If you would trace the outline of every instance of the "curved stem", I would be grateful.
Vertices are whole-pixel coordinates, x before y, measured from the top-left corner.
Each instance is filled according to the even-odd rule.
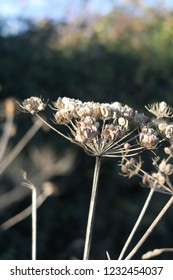
[[[173,194],[166,204],[159,213],[153,222],[142,237],[133,249],[128,255],[125,259],[126,260],[127,260],[131,259],[134,255],[139,249],[151,233],[155,227],[158,223],[169,208],[173,203]]]
[[[122,250],[118,259],[119,260],[121,260],[123,258],[124,254],[127,249],[127,248],[129,245],[137,229],[138,228],[141,221],[145,213],[151,199],[154,192],[154,188],[152,188],[149,193],[144,205],[136,222],[126,242]]]
[[[47,121],[43,119],[40,115],[36,114],[37,117],[45,124],[50,128],[60,135],[68,140],[72,141],[70,140],[72,139],[62,133],[47,122],[45,122]]]
[[[90,249],[91,245],[92,236],[94,220],[97,194],[97,190],[99,174],[101,162],[101,157],[98,156],[96,157],[94,174],[93,178],[92,191],[90,203],[88,217],[87,227],[86,231],[85,244],[84,249],[83,260],[88,260],[89,258]]]

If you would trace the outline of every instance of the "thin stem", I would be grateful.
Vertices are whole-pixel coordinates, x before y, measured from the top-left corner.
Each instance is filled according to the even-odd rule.
[[[94,220],[96,203],[97,194],[97,190],[99,174],[101,162],[101,157],[96,156],[95,166],[93,179],[92,190],[92,191],[90,203],[88,217],[87,227],[86,231],[85,244],[84,249],[83,260],[88,260],[89,258],[90,249],[91,245],[92,236]]]
[[[139,226],[148,206],[154,192],[154,188],[152,188],[149,193],[144,205],[136,222],[126,242],[122,250],[118,259],[119,260],[121,260],[123,258],[124,254],[127,249],[127,248],[129,245],[135,233]]]
[[[50,128],[63,137],[72,142],[72,139],[69,137],[65,135],[51,125],[43,119],[40,115],[36,114],[37,117],[45,124]]]
[[[0,167],[0,174],[4,173],[3,172],[9,165],[19,154],[26,145],[32,138],[40,128],[41,128],[42,124],[38,119],[27,132],[23,137],[17,144],[5,159],[1,162]]]
[[[7,230],[23,220],[27,217],[31,215],[32,213],[32,204],[26,208],[22,211],[6,221],[0,226],[1,230]],[[43,191],[37,198],[37,209],[41,206],[48,196],[49,195],[45,195]]]
[[[1,160],[2,159],[7,147],[9,139],[10,139],[11,133],[13,127],[14,111],[14,107],[13,102],[9,99],[5,102],[6,112],[6,123],[5,121],[3,132],[0,143],[0,162]]]
[[[37,226],[37,188],[34,186],[33,185],[32,192],[32,260],[36,260],[36,242]]]
[[[133,249],[128,255],[125,259],[126,260],[127,260],[131,259],[134,255],[139,249],[151,233],[155,227],[172,204],[173,202],[173,194],[166,204],[159,213],[153,222],[142,237]]]

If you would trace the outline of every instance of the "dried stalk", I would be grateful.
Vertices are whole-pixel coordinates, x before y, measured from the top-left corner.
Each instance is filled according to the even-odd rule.
[[[134,255],[139,249],[143,244],[148,237],[151,233],[155,227],[162,218],[172,204],[173,202],[173,194],[166,204],[162,209],[153,222],[142,237],[133,249],[128,255],[125,259],[126,260],[127,260],[131,259]]]
[[[87,227],[86,231],[85,244],[84,249],[83,260],[88,260],[89,258],[91,244],[93,228],[95,212],[96,203],[97,195],[97,191],[99,174],[101,162],[101,157],[98,157],[97,155],[95,163],[95,167],[93,179],[92,191],[90,203],[88,217]]]

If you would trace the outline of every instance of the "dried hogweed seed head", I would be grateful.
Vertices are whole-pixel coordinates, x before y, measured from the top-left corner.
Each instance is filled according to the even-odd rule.
[[[155,131],[153,128],[149,128],[145,126],[144,128],[143,126],[141,133],[139,133],[139,141],[142,147],[147,149],[151,149],[156,148],[157,144],[158,144],[159,140]]]
[[[159,119],[160,118],[171,118],[173,115],[173,107],[172,109],[169,105],[168,106],[166,102],[162,101],[163,102],[157,103],[149,104],[146,106],[145,107],[148,111],[154,115]]]
[[[35,114],[36,114],[41,111],[45,109],[46,105],[45,104],[42,100],[41,98],[35,97],[31,96],[33,97],[28,98],[24,100],[22,105],[21,106],[24,110],[34,115]]]

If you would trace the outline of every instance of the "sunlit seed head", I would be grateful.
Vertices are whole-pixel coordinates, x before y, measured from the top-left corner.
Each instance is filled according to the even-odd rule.
[[[139,133],[139,141],[142,147],[148,149],[152,149],[156,148],[157,144],[158,144],[159,140],[155,131],[154,130],[154,129],[146,127],[143,127],[141,133]]]
[[[41,98],[35,97],[31,96],[33,97],[28,98],[24,100],[21,106],[24,110],[34,115],[35,114],[36,114],[41,111],[45,109],[46,105],[42,100]]]
[[[166,102],[162,101],[163,102],[157,103],[149,104],[146,106],[145,107],[148,111],[154,115],[159,119],[160,118],[171,118],[173,115],[173,107],[172,109],[169,105],[168,106]]]

